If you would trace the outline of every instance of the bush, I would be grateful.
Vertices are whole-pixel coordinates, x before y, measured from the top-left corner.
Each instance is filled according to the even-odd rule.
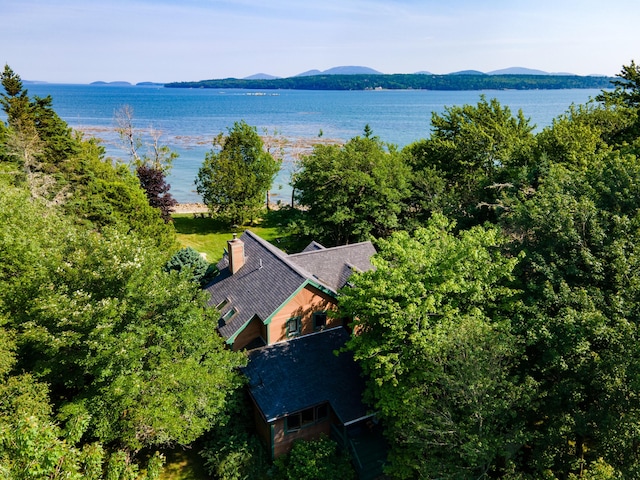
[[[218,273],[215,265],[208,263],[196,250],[191,247],[186,247],[177,251],[165,265],[165,271],[176,271],[181,272],[187,269],[190,269],[193,281],[201,286],[205,285]]]
[[[307,441],[301,440],[294,442],[292,449],[288,455],[276,459],[274,463],[274,473],[273,478],[280,480],[328,480],[332,479],[347,480],[356,479],[356,473],[347,455],[339,451],[337,443],[324,436],[317,440]]]

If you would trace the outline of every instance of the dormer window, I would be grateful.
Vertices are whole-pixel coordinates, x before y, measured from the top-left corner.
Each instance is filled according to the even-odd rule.
[[[232,308],[227,312],[223,315],[221,317],[221,321],[225,323],[229,321],[237,312],[237,310],[234,306],[234,308]]]

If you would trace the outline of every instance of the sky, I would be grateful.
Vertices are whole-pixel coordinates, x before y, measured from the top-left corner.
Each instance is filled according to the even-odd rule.
[[[260,72],[285,78],[313,69],[324,70],[338,66],[366,66],[384,73],[413,73],[421,71],[443,74],[464,70],[492,71],[515,66],[554,72],[565,72],[581,75],[615,75],[632,60],[640,61],[640,2],[633,0],[344,0],[0,0],[0,61],[10,66],[22,79],[58,83],[89,83],[95,81],[164,82],[246,77]]]

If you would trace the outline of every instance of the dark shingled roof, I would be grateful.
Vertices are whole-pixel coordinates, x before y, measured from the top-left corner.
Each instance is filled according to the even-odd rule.
[[[363,242],[354,244],[314,250],[306,250],[298,254],[292,254],[287,257],[289,261],[312,273],[315,278],[336,292],[345,285],[348,278],[354,270],[365,271],[372,269],[370,259],[376,252],[371,242]]]
[[[228,299],[228,302],[221,310],[222,315],[235,308],[236,312],[228,321],[219,324],[219,331],[224,338],[229,338],[256,315],[264,321],[288,299],[307,279],[311,275],[286,261],[286,254],[251,232],[246,230],[240,238],[244,243],[245,263],[233,276],[228,267],[228,256],[224,257],[217,265],[220,273],[206,289],[210,294],[209,306],[215,306]]]
[[[250,352],[248,366],[243,369],[249,380],[250,393],[267,421],[271,422],[288,414],[328,402],[343,424],[362,418],[368,413],[361,400],[365,385],[359,368],[348,351],[335,356],[334,352],[342,347],[349,338],[348,332],[342,327],[335,328],[267,346]]]
[[[376,251],[370,242],[331,248],[325,248],[315,242],[311,243],[309,252],[293,255],[288,255],[247,229],[240,238],[244,244],[245,263],[233,276],[228,267],[228,255],[217,264],[220,273],[206,288],[210,296],[209,305],[214,307],[226,301],[221,310],[222,318],[232,310],[236,312],[225,321],[221,319],[218,330],[224,338],[229,339],[256,315],[263,322],[288,300],[305,282],[310,281],[334,293],[344,285],[354,266],[360,270],[372,269],[369,259]]]

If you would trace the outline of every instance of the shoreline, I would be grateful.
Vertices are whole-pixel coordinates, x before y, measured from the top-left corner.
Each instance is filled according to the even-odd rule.
[[[178,214],[203,213],[207,213],[208,209],[206,205],[201,203],[179,203],[171,209],[171,213]]]

